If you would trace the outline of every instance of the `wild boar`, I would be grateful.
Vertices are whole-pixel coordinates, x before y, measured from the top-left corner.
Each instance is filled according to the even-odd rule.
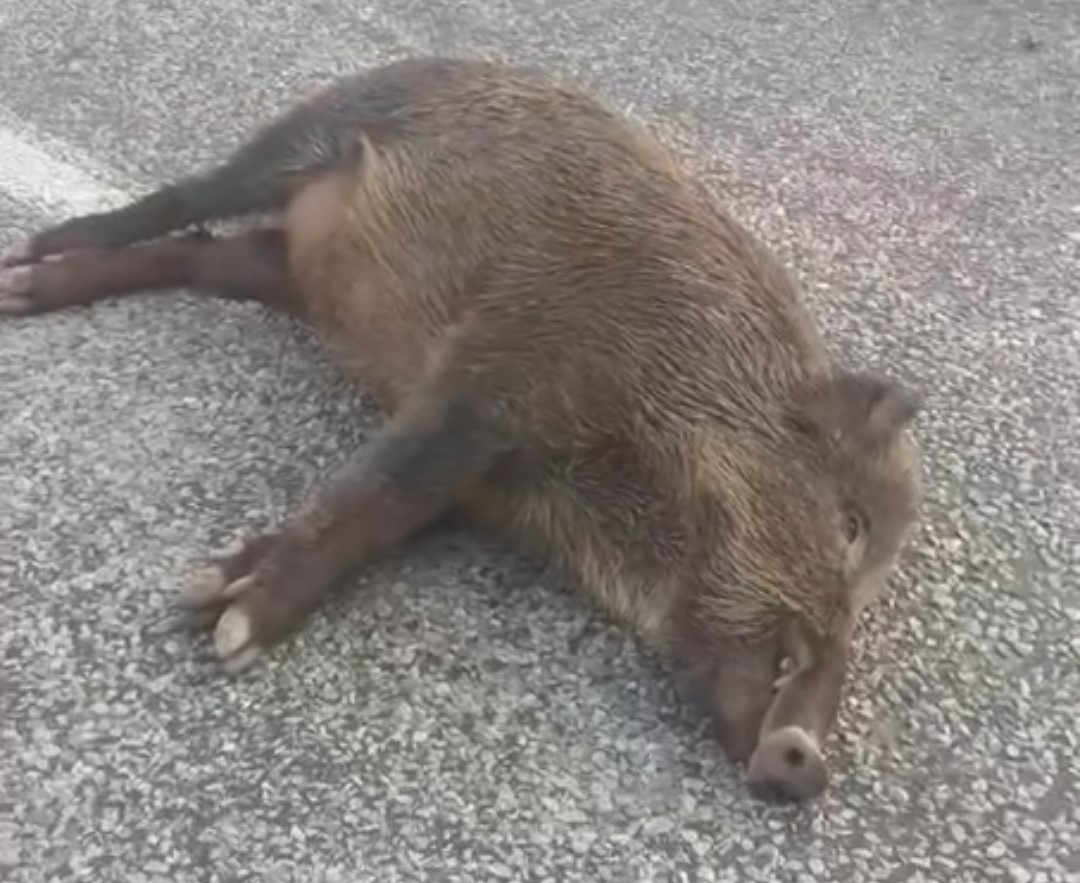
[[[920,406],[917,394],[885,378],[835,368],[790,276],[759,242],[733,220],[658,140],[584,92],[535,71],[477,60],[422,58],[396,62],[337,81],[268,123],[221,165],[163,187],[119,210],[67,220],[7,249],[0,261],[0,312],[17,317],[137,292],[183,288],[268,304],[311,324],[367,385],[387,415],[385,426],[343,471],[279,528],[243,541],[199,570],[184,599],[212,623],[215,650],[228,670],[241,670],[299,626],[334,581],[453,509],[567,568],[597,605],[686,672],[711,715],[728,756],[746,763],[755,792],[799,799],[819,795],[829,780],[822,746],[837,717],[853,626],[890,575],[919,516],[919,460],[909,428]],[[210,235],[200,226],[209,220],[255,216],[270,222],[230,235]]]

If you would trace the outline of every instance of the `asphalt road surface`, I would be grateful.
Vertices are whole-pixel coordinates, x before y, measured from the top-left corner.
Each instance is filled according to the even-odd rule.
[[[577,77],[684,148],[743,220],[793,263],[840,359],[891,372],[927,392],[918,433],[927,457],[927,521],[889,596],[863,633],[859,665],[830,758],[835,782],[823,800],[800,808],[758,805],[660,670],[555,580],[469,533],[440,532],[357,578],[358,588],[324,606],[302,635],[240,680],[221,676],[202,642],[180,627],[173,597],[187,566],[240,527],[281,517],[370,431],[375,415],[304,331],[251,307],[176,296],[138,298],[0,326],[0,880],[8,881],[344,881],[951,881],[1080,881],[1080,7],[1072,0],[844,0],[801,5],[734,0],[384,0],[269,0],[260,4],[203,0],[0,0],[0,245],[68,211],[90,209],[221,156],[268,114],[335,73],[417,52],[483,53],[536,62]]]

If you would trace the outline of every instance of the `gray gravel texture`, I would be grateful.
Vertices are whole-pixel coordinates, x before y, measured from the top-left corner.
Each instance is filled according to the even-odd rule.
[[[823,801],[797,808],[755,804],[663,673],[558,583],[472,534],[440,532],[357,578],[359,589],[331,600],[297,639],[239,681],[220,676],[202,644],[179,626],[173,596],[186,567],[236,528],[281,517],[370,431],[376,416],[304,331],[253,308],[180,296],[144,298],[0,326],[0,879],[14,883],[93,881],[930,881],[1080,881],[1080,6],[1073,0],[847,0],[799,5],[736,0],[482,0],[269,0],[259,3],[0,0],[0,108],[85,151],[139,189],[224,154],[254,124],[312,84],[349,68],[418,52],[484,53],[537,62],[576,76],[686,148],[743,220],[791,260],[841,359],[892,372],[927,390],[919,433],[927,458],[928,520],[887,601],[869,621],[832,759],[836,781]],[[0,194],[0,240],[47,220]]]

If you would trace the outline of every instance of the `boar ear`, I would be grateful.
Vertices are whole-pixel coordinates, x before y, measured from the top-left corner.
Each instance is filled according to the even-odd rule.
[[[837,443],[849,442],[872,447],[885,443],[907,426],[915,417],[921,406],[921,397],[916,393],[890,380],[867,374],[848,372],[840,372],[805,395],[796,407],[795,422],[803,431],[810,432]]]

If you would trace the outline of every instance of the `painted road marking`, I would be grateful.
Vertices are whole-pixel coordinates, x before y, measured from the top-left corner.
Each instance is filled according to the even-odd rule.
[[[49,217],[64,217],[118,208],[133,199],[134,193],[118,184],[119,176],[69,145],[44,135],[0,110],[0,191],[15,201],[36,210]]]

